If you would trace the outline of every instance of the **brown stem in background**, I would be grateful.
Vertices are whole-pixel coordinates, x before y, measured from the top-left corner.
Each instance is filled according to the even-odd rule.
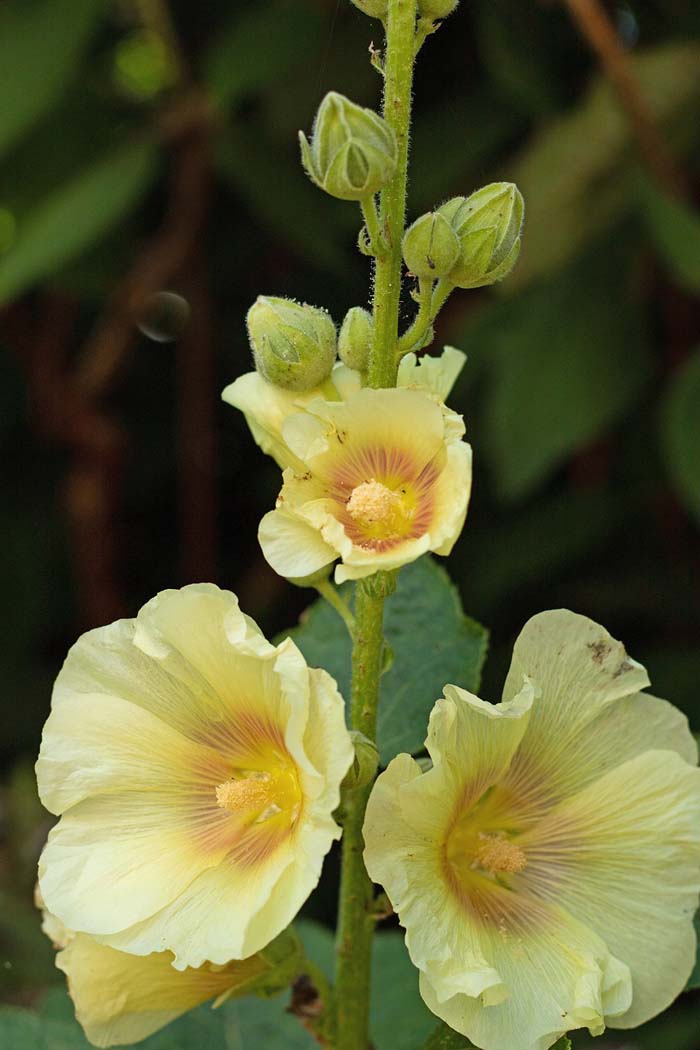
[[[218,541],[217,456],[215,398],[216,385],[213,307],[202,250],[196,252],[192,260],[189,280],[184,286],[191,310],[191,319],[178,348],[177,368],[178,386],[178,442],[180,573],[184,581],[208,581],[217,579],[218,570],[217,557]]]
[[[600,0],[564,0],[574,21],[597,57],[606,76],[615,91],[628,118],[644,161],[657,182],[674,196],[687,196],[688,189],[684,175],[676,163],[642,95],[624,47],[614,26]]]

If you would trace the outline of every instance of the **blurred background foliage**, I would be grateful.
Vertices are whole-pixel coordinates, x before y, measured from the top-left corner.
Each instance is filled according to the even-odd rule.
[[[293,624],[314,595],[290,589],[265,566],[256,542],[257,522],[277,494],[278,468],[256,450],[242,418],[218,400],[222,386],[251,366],[243,319],[257,293],[291,296],[327,307],[338,323],[348,308],[368,301],[368,262],[355,251],[358,211],[313,189],[297,160],[296,130],[309,127],[321,95],[333,88],[366,105],[377,106],[381,84],[367,52],[382,30],[344,0],[210,0],[197,4],[156,0],[5,0],[0,6],[0,437],[3,465],[0,498],[3,731],[0,743],[0,979],[5,999],[30,1003],[57,977],[30,903],[36,859],[50,822],[35,798],[32,767],[55,673],[79,631],[135,611],[159,589],[205,578],[232,588],[269,635]],[[654,690],[682,707],[700,728],[700,210],[700,7],[696,0],[560,0],[465,0],[446,27],[425,45],[418,64],[409,217],[496,178],[517,180],[527,205],[523,255],[513,275],[498,289],[454,295],[439,322],[438,340],[465,349],[470,359],[451,401],[465,415],[475,452],[475,490],[468,525],[449,566],[468,613],[493,631],[481,694],[497,700],[512,641],[525,620],[536,611],[565,604],[604,623],[650,670]],[[690,995],[661,1021],[639,1032],[596,1040],[600,1047],[698,1048],[697,1004]],[[333,862],[314,912],[331,917]],[[589,6],[609,32],[602,40],[579,17]]]

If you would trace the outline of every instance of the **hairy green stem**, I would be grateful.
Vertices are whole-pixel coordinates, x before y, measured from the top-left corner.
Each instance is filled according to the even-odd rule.
[[[375,262],[373,307],[374,333],[368,372],[368,384],[373,387],[392,387],[396,384],[397,361],[395,352],[398,339],[398,317],[401,286],[402,256],[401,246],[405,218],[408,152],[411,110],[411,96],[415,50],[415,37],[417,0],[390,0],[386,28],[387,42],[384,87],[383,116],[396,135],[398,154],[396,173],[381,193],[380,222],[389,251]]]
[[[368,385],[377,389],[396,385],[399,304],[402,272],[402,240],[405,218],[408,150],[415,41],[417,0],[389,0],[383,110],[384,117],[396,133],[398,152],[397,170],[382,192],[380,204],[380,235],[387,248],[375,258],[373,313],[373,337],[368,370]],[[372,906],[373,886],[364,866],[362,826],[371,785],[346,792],[344,800],[344,825],[336,957],[336,1050],[367,1050],[372,942],[375,919]],[[375,743],[380,674],[382,669],[384,600],[390,583],[382,576],[358,582],[355,593],[355,623],[352,659],[351,726]]]
[[[372,784],[348,792],[344,801],[345,809],[336,954],[336,1050],[366,1050],[368,1043],[369,990],[374,919],[372,912],[372,884],[364,866],[362,827],[366,805]],[[362,581],[356,586],[352,689],[351,694],[351,725],[373,741],[376,737],[377,706],[382,660],[383,631],[382,627],[384,598],[372,596]]]

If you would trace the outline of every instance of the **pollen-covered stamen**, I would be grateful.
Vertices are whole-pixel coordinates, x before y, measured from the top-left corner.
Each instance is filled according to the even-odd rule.
[[[520,847],[503,835],[479,833],[478,838],[478,845],[474,861],[474,867],[478,867],[490,874],[508,873],[514,874],[523,870],[527,864],[526,856]]]
[[[232,778],[216,786],[215,793],[218,806],[240,816],[248,823],[262,823],[280,815],[284,816],[291,824],[295,822],[299,814],[301,806],[301,792],[295,767],[286,765],[272,771],[258,770],[237,770]]]
[[[372,478],[370,481],[362,483],[354,488],[346,505],[348,513],[356,520],[369,524],[388,523],[402,510],[402,495]]]

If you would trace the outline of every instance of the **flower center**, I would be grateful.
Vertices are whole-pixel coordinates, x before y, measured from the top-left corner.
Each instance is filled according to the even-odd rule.
[[[241,816],[246,823],[262,823],[277,817],[292,825],[296,820],[301,807],[301,791],[296,770],[293,765],[285,764],[266,770],[235,769],[230,779],[218,785],[215,791],[218,806]]]
[[[398,515],[402,516],[403,507],[401,495],[373,478],[368,482],[364,482],[354,488],[346,505],[347,510],[351,517],[368,525],[388,523]]]
[[[527,861],[524,853],[521,848],[502,834],[492,834],[478,833],[478,844],[474,858],[474,866],[482,869],[490,874],[503,873],[517,873],[526,867]]]

